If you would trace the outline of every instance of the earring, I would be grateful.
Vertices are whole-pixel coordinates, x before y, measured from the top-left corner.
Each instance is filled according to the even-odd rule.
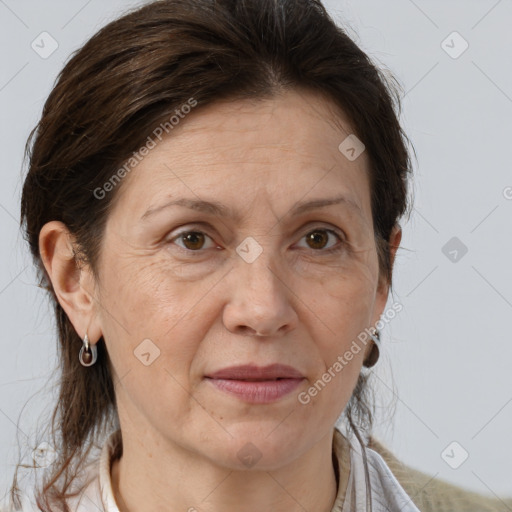
[[[373,342],[372,349],[368,357],[364,362],[363,365],[368,368],[374,367],[379,359],[380,355],[380,346],[381,348],[380,333],[378,329],[374,329],[374,333],[370,333],[370,337],[372,338]]]
[[[97,358],[97,349],[96,345],[90,345],[89,340],[87,332],[83,340],[83,345],[81,348],[79,355],[79,360],[82,365],[86,367],[92,366],[96,362]]]

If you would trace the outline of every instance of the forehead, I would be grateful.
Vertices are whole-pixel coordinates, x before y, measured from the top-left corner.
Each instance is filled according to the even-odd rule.
[[[120,192],[119,207],[130,215],[142,217],[149,206],[164,198],[194,197],[200,200],[203,196],[214,197],[221,203],[242,207],[258,197],[277,205],[276,214],[301,200],[344,194],[352,198],[366,214],[370,214],[368,170],[367,156],[364,151],[355,161],[350,161],[340,152],[339,145],[353,132],[346,115],[334,105],[318,95],[305,91],[288,91],[270,99],[254,101],[250,100],[226,101],[195,108],[162,142],[155,139],[156,145],[124,179]]]

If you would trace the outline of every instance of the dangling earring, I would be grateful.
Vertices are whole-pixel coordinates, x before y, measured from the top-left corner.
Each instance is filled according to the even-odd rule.
[[[96,345],[90,345],[89,340],[87,332],[83,340],[83,345],[81,348],[79,355],[79,360],[82,365],[86,367],[92,366],[96,362],[97,358],[97,349]]]
[[[368,368],[374,367],[379,359],[381,343],[380,338],[380,333],[378,329],[374,329],[374,333],[370,333],[370,337],[372,338],[373,344],[372,349],[368,357],[364,362],[363,365]]]

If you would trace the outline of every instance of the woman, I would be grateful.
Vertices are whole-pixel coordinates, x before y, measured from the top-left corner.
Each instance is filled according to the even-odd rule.
[[[102,28],[66,65],[46,103],[41,121],[31,135],[30,167],[23,189],[22,218],[33,257],[55,306],[62,364],[60,394],[52,425],[52,452],[43,453],[41,481],[22,494],[23,510],[185,511],[307,511],[314,512],[452,510],[499,510],[497,504],[404,467],[371,437],[372,409],[367,380],[379,356],[380,330],[392,314],[386,309],[395,255],[401,240],[400,218],[406,213],[410,162],[405,138],[397,118],[399,103],[395,88],[342,30],[336,27],[319,1],[309,0],[161,0],[147,5]],[[457,506],[442,507],[446,489],[459,492]],[[336,425],[340,417],[347,421],[345,434]]]

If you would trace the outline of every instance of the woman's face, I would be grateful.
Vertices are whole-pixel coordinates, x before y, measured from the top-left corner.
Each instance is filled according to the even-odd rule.
[[[326,101],[309,93],[288,92],[269,101],[220,103],[191,113],[126,176],[107,222],[96,286],[98,304],[94,324],[104,337],[115,374],[117,403],[122,426],[141,436],[149,435],[230,468],[243,468],[242,449],[257,452],[259,469],[273,469],[293,460],[329,433],[350,398],[370,345],[365,346],[308,402],[303,394],[344,355],[360,332],[375,324],[384,310],[388,289],[378,287],[378,265],[371,213],[367,155],[363,153],[351,162],[338,147],[352,131],[343,117],[344,132],[332,122],[332,111]],[[263,402],[224,390],[208,376],[221,369],[239,365],[267,366],[276,363],[292,366],[303,377],[292,391]],[[222,211],[167,204],[176,200],[215,202]],[[342,196],[346,201],[294,211],[299,204]]]

